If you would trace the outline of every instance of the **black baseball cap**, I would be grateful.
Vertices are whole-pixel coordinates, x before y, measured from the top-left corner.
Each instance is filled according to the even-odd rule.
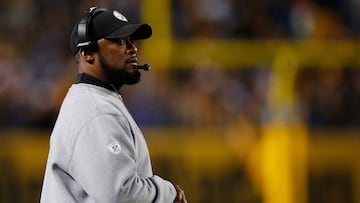
[[[129,36],[135,40],[146,39],[152,36],[152,29],[150,25],[146,24],[142,24],[130,23],[125,16],[118,11],[114,10],[109,10],[101,8],[101,11],[97,13],[92,17],[91,16],[90,21],[87,25],[87,40],[93,43],[103,38],[108,39],[115,39]],[[78,26],[81,21],[80,19],[74,26],[71,35],[70,43],[71,51],[74,55],[78,52],[80,48],[83,48],[82,44],[79,40]]]

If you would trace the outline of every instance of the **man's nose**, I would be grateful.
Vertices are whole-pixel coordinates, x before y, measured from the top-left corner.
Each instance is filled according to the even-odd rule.
[[[132,54],[133,53],[137,53],[138,50],[135,44],[133,43],[128,43],[127,45],[127,49],[128,53]]]

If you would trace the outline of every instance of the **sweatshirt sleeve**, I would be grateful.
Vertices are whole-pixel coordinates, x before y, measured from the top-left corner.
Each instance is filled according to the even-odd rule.
[[[162,203],[172,203],[176,196],[176,191],[174,187],[170,182],[152,174],[150,177],[142,177],[137,173],[136,152],[134,141],[129,127],[126,121],[123,117],[111,115],[102,115],[93,119],[88,123],[83,128],[78,136],[68,168],[75,181],[78,182],[88,195],[97,202],[118,203],[136,202],[143,203],[153,202]]]

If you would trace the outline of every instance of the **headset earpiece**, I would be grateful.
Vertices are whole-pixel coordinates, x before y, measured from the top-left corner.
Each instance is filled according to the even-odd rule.
[[[78,31],[77,29],[78,38],[78,42],[76,46],[77,47],[83,49],[91,46],[93,43],[90,38],[89,33],[89,25],[91,21],[92,18],[96,15],[102,12],[107,11],[107,9],[94,7],[92,7],[87,11],[86,11],[83,17],[80,21],[78,25]]]

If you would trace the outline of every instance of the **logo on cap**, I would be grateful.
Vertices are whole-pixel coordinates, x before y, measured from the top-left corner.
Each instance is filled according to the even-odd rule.
[[[113,15],[118,19],[125,22],[129,22],[128,21],[125,16],[121,14],[121,13],[117,11],[113,11]]]

